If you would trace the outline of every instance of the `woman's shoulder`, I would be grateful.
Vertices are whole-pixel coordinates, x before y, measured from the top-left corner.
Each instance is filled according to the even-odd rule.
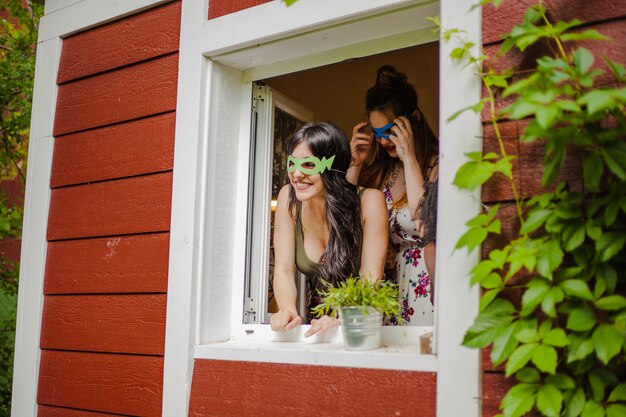
[[[361,205],[362,209],[366,209],[369,207],[384,206],[386,207],[384,196],[380,190],[372,188],[366,188],[362,187],[358,190],[361,196]]]

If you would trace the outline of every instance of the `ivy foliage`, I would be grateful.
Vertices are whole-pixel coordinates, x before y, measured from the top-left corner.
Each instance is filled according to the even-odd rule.
[[[460,46],[452,50],[451,58],[478,67],[487,94],[480,102],[453,115],[451,119],[468,110],[480,112],[487,106],[500,151],[486,154],[469,153],[467,162],[458,170],[454,182],[461,189],[474,190],[496,175],[507,178],[514,196],[519,225],[508,245],[491,251],[471,272],[471,284],[483,288],[479,315],[465,336],[464,345],[476,348],[491,347],[491,359],[494,365],[504,364],[506,377],[514,376],[517,382],[508,392],[500,405],[504,417],[519,417],[533,411],[548,417],[626,417],[626,299],[624,295],[626,276],[626,120],[626,71],[623,65],[604,57],[605,71],[592,52],[576,43],[608,39],[594,30],[580,30],[581,21],[551,22],[541,1],[527,9],[521,22],[503,37],[500,55],[516,49],[521,53],[537,43],[552,52],[538,58],[534,70],[517,75],[512,69],[501,71],[489,70],[487,57],[470,54],[474,45],[464,40],[461,31],[441,29],[443,40],[459,42]],[[541,183],[546,192],[529,198],[520,195],[515,185],[510,154],[506,153],[499,126],[502,120],[523,120],[527,123],[520,137],[521,142],[543,141],[545,148]],[[500,205],[495,205],[467,222],[468,230],[459,240],[457,248],[471,251],[481,246],[490,234],[501,234]],[[577,190],[559,179],[568,155],[580,160],[583,191]],[[497,97],[506,98],[511,104],[500,111],[495,107]],[[521,302],[511,302],[513,293],[521,293]],[[503,3],[490,0],[483,0],[480,4]]]
[[[38,22],[43,12],[43,1],[3,0],[2,5],[0,36],[0,111],[2,115],[0,122],[0,181],[9,181],[19,177],[24,184],[26,155],[28,146],[28,137],[31,114],[31,106]],[[11,406],[12,376],[18,277],[18,265],[0,255],[0,416],[9,416]],[[0,240],[21,237],[23,211],[20,202],[10,203],[6,195],[0,191]]]

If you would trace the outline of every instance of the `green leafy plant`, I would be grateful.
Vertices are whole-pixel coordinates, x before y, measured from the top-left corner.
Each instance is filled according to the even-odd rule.
[[[626,71],[623,65],[603,56],[609,78],[599,66],[593,53],[574,42],[608,40],[596,30],[580,30],[581,21],[551,22],[541,0],[528,8],[521,22],[504,36],[499,55],[515,49],[523,55],[530,47],[548,52],[537,58],[535,67],[521,74],[509,69],[496,71],[490,65],[490,59],[482,54],[472,55],[475,44],[465,41],[462,31],[441,28],[444,41],[460,43],[452,51],[451,58],[477,67],[486,93],[480,102],[453,115],[452,119],[465,111],[486,112],[498,145],[498,152],[468,154],[469,161],[459,168],[454,182],[460,189],[474,190],[496,175],[506,178],[510,187],[518,223],[507,245],[490,251],[471,272],[471,285],[480,285],[483,291],[479,315],[465,336],[464,345],[476,348],[491,347],[491,359],[494,365],[504,364],[506,377],[515,377],[517,382],[504,397],[501,406],[504,417],[519,417],[533,411],[545,416],[617,417],[626,415],[626,300],[624,296],[626,277],[626,116]],[[520,195],[513,175],[512,156],[507,154],[499,124],[507,120],[519,120],[523,128],[519,142],[541,141],[544,146],[542,193],[534,196]],[[475,250],[491,235],[501,234],[502,207],[497,203],[466,223],[469,228],[457,244],[457,249]],[[568,156],[579,161],[583,187],[574,187],[560,179]],[[511,103],[501,110],[495,104],[502,98]],[[481,4],[499,5],[502,1],[482,0]]]
[[[368,307],[372,307],[388,317],[394,316],[400,320],[401,307],[398,296],[398,288],[396,284],[384,281],[371,282],[368,278],[350,277],[340,283],[335,287],[328,285],[325,290],[319,292],[323,301],[312,310],[319,317],[326,315],[331,315],[336,317],[339,309],[343,307],[362,307],[365,314],[368,314]]]

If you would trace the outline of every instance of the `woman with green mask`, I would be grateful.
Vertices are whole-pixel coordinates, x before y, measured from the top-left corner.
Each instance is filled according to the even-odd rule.
[[[275,219],[274,240],[275,261],[273,287],[279,311],[271,317],[271,328],[275,331],[289,331],[303,323],[296,307],[296,268],[306,276],[309,297],[308,310],[305,315],[310,318],[310,310],[320,302],[317,292],[326,282],[332,285],[352,275],[361,275],[375,281],[382,278],[387,247],[388,233],[385,202],[382,192],[372,189],[359,188],[347,181],[346,174],[351,162],[351,153],[349,139],[340,129],[328,122],[304,125],[291,137],[288,147],[288,172],[290,183],[284,186],[279,193]],[[337,325],[338,319],[327,316],[312,320],[310,329],[304,335],[310,336]]]

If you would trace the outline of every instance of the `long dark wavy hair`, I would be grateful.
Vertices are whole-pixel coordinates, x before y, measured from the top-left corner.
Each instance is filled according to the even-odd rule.
[[[376,81],[374,85],[366,91],[365,104],[367,117],[374,111],[379,111],[385,113],[391,113],[394,117],[405,116],[409,119],[413,133],[415,154],[425,180],[431,168],[430,164],[438,153],[438,139],[431,128],[418,106],[418,96],[413,86],[408,82],[405,74],[397,71],[393,66],[385,65],[377,70]],[[371,147],[359,180],[359,184],[368,187],[380,189],[386,181],[396,160],[391,157],[376,140],[375,145]],[[418,116],[414,114],[418,109]]]
[[[348,138],[342,130],[330,123],[316,123],[304,125],[293,134],[289,141],[288,152],[292,154],[297,145],[305,142],[309,147],[313,155],[321,159],[335,156],[331,170],[326,170],[320,174],[325,191],[325,204],[324,211],[329,230],[329,239],[328,244],[321,257],[311,283],[315,289],[323,288],[321,280],[333,284],[346,279],[350,275],[358,272],[359,265],[355,265],[355,257],[360,251],[362,239],[362,232],[360,202],[357,187],[346,180],[346,173],[351,161],[351,152]],[[295,213],[295,209],[300,207],[301,203],[296,196],[292,185],[289,194],[289,208],[291,213]]]

